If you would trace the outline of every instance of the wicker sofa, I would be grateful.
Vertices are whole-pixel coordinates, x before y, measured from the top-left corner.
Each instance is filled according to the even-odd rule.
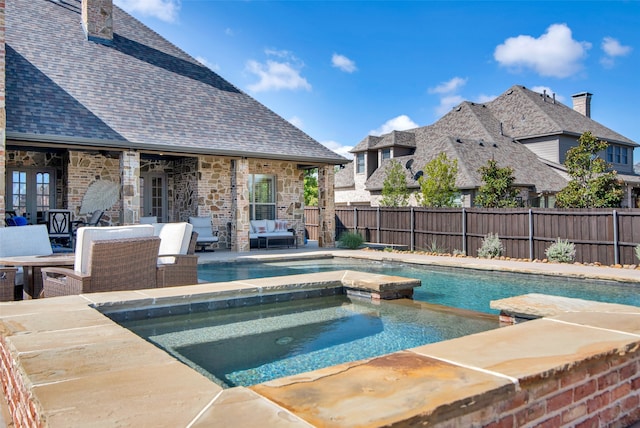
[[[289,228],[287,220],[250,220],[250,243],[252,247],[263,248],[267,249],[273,245],[286,245],[288,248],[294,245],[297,249],[297,239],[295,229]]]
[[[160,238],[153,236],[92,241],[80,252],[75,253],[81,257],[88,252],[84,265],[74,267],[74,269],[58,268],[43,268],[43,297],[49,297],[111,291],[156,288],[156,270]]]

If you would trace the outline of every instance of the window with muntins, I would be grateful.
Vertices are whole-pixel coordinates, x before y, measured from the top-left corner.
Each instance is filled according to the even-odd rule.
[[[276,220],[276,178],[274,175],[256,174],[250,174],[248,186],[249,188],[250,208],[250,220],[261,220],[265,219]]]
[[[365,158],[364,153],[358,153],[356,156],[356,173],[360,174],[365,172]]]
[[[383,149],[382,152],[382,160],[389,159],[391,158],[391,149]]]

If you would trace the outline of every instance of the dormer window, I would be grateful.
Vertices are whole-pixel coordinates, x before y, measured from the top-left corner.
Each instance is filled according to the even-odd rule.
[[[356,156],[356,172],[357,174],[361,174],[365,172],[365,157],[364,153],[358,153]]]
[[[389,148],[385,149],[384,148],[381,152],[382,160],[389,159],[391,158],[391,149]]]

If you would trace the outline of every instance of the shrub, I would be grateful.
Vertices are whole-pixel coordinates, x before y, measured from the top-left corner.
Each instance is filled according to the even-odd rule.
[[[635,248],[635,253],[636,257],[640,260],[640,244],[638,244]]]
[[[466,252],[462,250],[456,249],[453,250],[453,255],[456,256],[466,256]]]
[[[428,247],[428,252],[436,254],[441,254],[445,252],[445,249],[439,246],[439,245],[436,238],[433,238],[431,242],[429,249]]]
[[[345,232],[340,235],[339,241],[339,247],[351,249],[357,249],[363,244],[364,240],[362,236],[358,233],[354,232]]]
[[[570,263],[574,261],[576,252],[575,245],[571,242],[557,238],[558,240],[548,247],[545,251],[546,256],[549,261],[564,263]]]
[[[504,247],[497,234],[488,233],[483,239],[481,248],[478,251],[478,257],[485,258],[493,258],[498,257],[502,255],[504,251]]]

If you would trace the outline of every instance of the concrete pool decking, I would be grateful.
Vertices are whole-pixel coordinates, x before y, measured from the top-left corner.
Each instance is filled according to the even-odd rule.
[[[223,389],[92,308],[91,304],[113,309],[208,299],[264,294],[267,289],[281,293],[304,284],[335,283],[334,272],[307,275],[309,279],[282,277],[159,289],[93,294],[0,304],[1,363],[17,374],[12,398],[32,403],[25,411],[46,426],[249,426],[276,427],[409,425],[426,423],[430,426],[458,426],[485,425],[516,426],[536,424],[602,426],[612,422],[624,426],[640,419],[640,308],[601,305],[596,312],[540,314],[549,317],[513,326],[268,382],[248,388]],[[640,272],[627,269],[595,268],[573,272],[575,266],[515,262],[484,264],[480,260],[337,250],[339,256],[380,258],[442,265],[465,263],[468,268],[514,271],[514,263],[522,263],[527,268],[551,268],[537,272],[547,274],[571,267],[568,276],[583,277],[634,283],[640,281]],[[271,251],[241,257],[284,257]],[[206,253],[220,260],[224,252]]]

